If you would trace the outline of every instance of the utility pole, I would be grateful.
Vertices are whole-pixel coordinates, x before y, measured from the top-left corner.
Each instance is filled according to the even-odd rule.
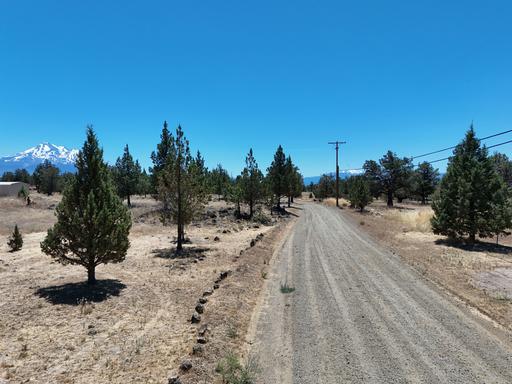
[[[336,155],[336,206],[339,207],[339,168],[338,157],[339,145],[342,144],[346,144],[346,142],[344,141],[337,141],[333,142],[328,142],[328,144],[335,145]]]

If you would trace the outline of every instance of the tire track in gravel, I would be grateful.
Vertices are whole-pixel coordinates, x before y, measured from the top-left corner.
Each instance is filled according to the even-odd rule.
[[[265,300],[256,327],[256,340],[251,352],[260,362],[260,382],[266,383],[512,383],[512,337],[510,333],[496,327],[423,278],[393,254],[381,248],[344,217],[339,210],[316,204],[304,204],[302,214],[280,252],[271,272]],[[279,284],[284,281],[297,289],[286,296],[279,291]]]

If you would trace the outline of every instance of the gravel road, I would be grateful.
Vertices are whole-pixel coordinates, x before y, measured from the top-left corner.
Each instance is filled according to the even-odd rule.
[[[512,383],[512,336],[425,280],[393,254],[381,248],[336,209],[316,204],[303,204],[301,216],[280,250],[273,266],[252,334],[254,341],[251,352],[258,362],[260,382],[269,384],[290,383]],[[284,295],[279,287],[285,283],[297,290]]]

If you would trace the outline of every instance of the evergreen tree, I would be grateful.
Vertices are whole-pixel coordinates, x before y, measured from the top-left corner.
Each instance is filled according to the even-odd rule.
[[[414,180],[413,184],[414,188],[414,192],[421,200],[422,204],[426,204],[427,198],[433,194],[439,182],[439,174],[438,170],[434,168],[431,164],[427,162],[423,162],[418,165],[418,168],[414,172]]]
[[[125,145],[123,156],[117,159],[114,169],[114,176],[119,196],[123,199],[127,199],[128,206],[131,207],[131,202],[130,197],[137,193],[140,185],[139,184],[141,172],[141,168],[138,161],[133,162],[133,158],[129,151],[128,145]]]
[[[140,194],[144,195],[144,197],[151,193],[152,189],[151,183],[151,179],[145,169],[144,169],[141,174],[139,180],[139,185],[138,189]]]
[[[203,165],[197,163],[197,159],[193,158],[190,153],[189,144],[183,133],[181,126],[177,126],[176,137],[171,139],[172,145],[169,149],[169,154],[164,168],[158,175],[158,189],[159,199],[164,202],[164,208],[162,212],[162,219],[164,222],[169,219],[177,225],[177,250],[179,253],[182,249],[184,240],[185,227],[202,208],[207,199],[206,183]]]
[[[14,173],[14,179],[13,181],[23,182],[29,184],[31,183],[31,179],[30,175],[26,169],[16,169]]]
[[[56,209],[57,223],[49,230],[45,239],[41,244],[41,250],[63,264],[75,264],[84,266],[88,273],[88,284],[96,283],[95,272],[96,266],[106,263],[118,263],[124,261],[129,245],[128,235],[131,227],[131,218],[129,212],[117,195],[110,173],[103,159],[103,152],[99,146],[97,138],[91,126],[87,126],[87,138],[76,160],[77,173],[65,190],[61,201]]]
[[[440,184],[440,188],[433,201],[434,216],[432,220],[432,226],[434,233],[448,236],[452,238],[462,238],[467,237],[467,241],[471,243],[476,240],[476,236],[487,237],[498,235],[511,227],[510,213],[511,205],[509,192],[502,179],[497,173],[492,160],[488,155],[486,147],[480,147],[480,142],[475,136],[473,126],[471,126],[464,139],[455,149],[449,161],[447,171]]]
[[[285,168],[286,186],[287,204],[289,208],[291,205],[291,201],[292,197],[295,192],[295,167],[292,161],[291,156],[286,157]]]
[[[382,193],[382,187],[381,183],[382,175],[382,170],[380,165],[376,161],[372,160],[366,160],[363,166],[365,178],[368,180],[371,195],[375,198],[378,198]]]
[[[1,178],[1,181],[4,182],[11,182],[15,181],[15,177],[13,172],[7,171],[5,172],[4,172]]]
[[[43,163],[38,165],[35,170],[33,174],[33,179],[36,189],[38,193],[44,193],[49,196],[58,190],[59,176],[60,171],[57,167],[53,166],[49,160],[45,160]]]
[[[151,178],[152,190],[156,193],[158,185],[158,175],[166,166],[168,157],[174,155],[172,152],[175,148],[173,135],[169,132],[167,121],[164,121],[159,144],[157,144],[157,149],[151,153],[151,159],[154,167],[150,168]]]
[[[209,188],[211,192],[217,195],[226,197],[228,195],[229,189],[232,183],[232,181],[227,170],[223,168],[221,164],[218,164],[216,168],[212,170],[209,174],[208,179]]]
[[[21,250],[21,249],[23,245],[23,240],[17,224],[16,224],[13,232],[7,243],[9,247],[11,252],[15,252]]]
[[[227,200],[235,204],[235,218],[241,218],[241,203],[244,198],[244,195],[243,176],[238,176],[230,185],[228,189],[227,196]]]
[[[348,181],[348,196],[352,206],[358,207],[362,213],[364,209],[372,200],[368,181],[366,180],[364,176],[351,176]]]
[[[274,159],[267,171],[270,184],[271,190],[273,194],[277,200],[277,206],[280,210],[280,201],[282,196],[286,194],[288,188],[286,166],[286,158],[283,149],[280,144],[275,154]]]
[[[242,172],[240,183],[242,195],[244,202],[249,205],[249,217],[252,218],[254,211],[254,207],[257,201],[261,199],[263,195],[263,176],[254,157],[252,148],[251,148],[245,160],[246,165]]]
[[[509,187],[512,187],[512,161],[504,154],[496,152],[491,158],[495,165],[495,167],[498,173],[503,179]]]
[[[319,198],[327,198],[335,195],[335,181],[332,175],[323,174],[320,178],[315,191],[315,195]]]

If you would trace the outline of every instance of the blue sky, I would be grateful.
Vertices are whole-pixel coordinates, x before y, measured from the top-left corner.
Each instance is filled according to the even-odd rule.
[[[341,168],[359,168],[366,159],[378,159],[388,148],[408,157],[458,143],[472,120],[480,137],[512,128],[512,3],[508,1],[215,1],[14,1],[0,0],[0,155],[7,155],[44,141],[75,148],[82,145],[86,124],[93,123],[110,162],[121,153],[125,142],[144,166],[150,165],[149,155],[156,145],[164,119],[174,126],[181,122],[194,150],[201,149],[210,168],[220,162],[234,174],[239,172],[250,146],[263,169],[267,167],[278,143],[292,156],[306,177],[334,170],[334,151],[326,143],[340,138],[349,142],[341,149]],[[511,153],[512,145],[500,147],[502,152]],[[512,137],[503,136],[487,143],[504,141]]]

